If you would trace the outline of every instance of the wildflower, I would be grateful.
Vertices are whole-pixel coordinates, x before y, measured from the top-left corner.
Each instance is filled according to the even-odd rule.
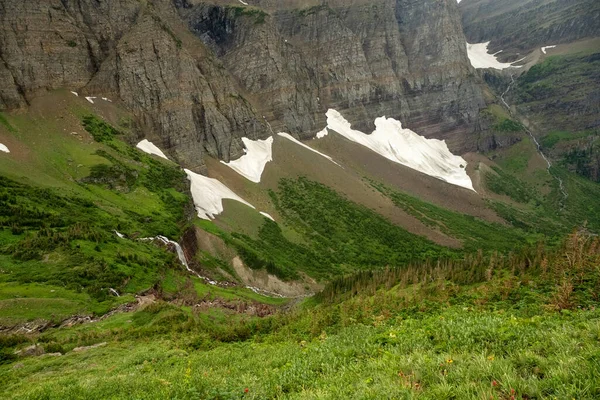
[[[390,332],[389,336],[392,338],[396,338],[396,334],[392,332]]]
[[[493,361],[494,360],[494,356],[492,355],[491,355],[487,357],[488,360]]]
[[[498,386],[498,382],[495,380],[492,381],[492,386],[494,387]]]
[[[446,361],[448,364],[452,364],[453,362],[454,361],[450,358],[451,359],[447,359]]]
[[[248,393],[249,391],[248,387],[247,389],[246,387],[244,390],[244,393]]]

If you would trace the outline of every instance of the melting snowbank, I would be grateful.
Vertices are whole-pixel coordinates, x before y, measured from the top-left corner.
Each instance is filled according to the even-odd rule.
[[[1,143],[0,144],[0,151],[7,153],[10,153],[10,151],[7,146]]]
[[[241,138],[246,148],[246,154],[236,160],[227,163],[220,161],[254,183],[260,183],[261,176],[267,163],[272,160],[272,149],[273,137],[270,137],[264,140],[258,140],[254,141],[247,138]]]
[[[454,155],[450,152],[445,142],[435,139],[428,139],[417,134],[411,130],[402,128],[401,122],[390,118],[380,117],[375,120],[376,130],[370,135],[351,129],[351,124],[337,111],[330,109],[327,113],[328,128],[337,132],[348,139],[364,146],[392,161],[403,165],[458,186],[473,190],[472,182],[466,171],[466,162],[462,157]]]
[[[136,145],[136,147],[146,153],[156,155],[163,158],[168,160],[168,159],[164,153],[156,146],[151,142],[146,139],[144,139]]]
[[[473,67],[478,69],[485,68],[492,68],[496,69],[501,70],[511,67],[520,68],[520,66],[512,66],[516,61],[512,63],[502,63],[497,60],[496,55],[502,51],[492,54],[488,53],[488,46],[490,42],[484,43],[471,44],[467,43],[467,51],[468,57]]]
[[[328,131],[326,126],[324,129],[316,134],[316,138],[319,139],[320,139],[328,135]]]
[[[556,45],[549,45],[551,46],[547,46],[541,47],[541,52],[542,50],[543,54],[547,54],[547,49],[551,49],[557,47]]]
[[[223,212],[223,208],[222,199],[231,199],[242,203],[254,209],[255,207],[237,195],[226,186],[219,181],[193,172],[189,170],[184,169],[191,183],[190,189],[197,213],[200,218],[208,220],[213,219],[217,215]]]
[[[260,214],[269,219],[275,222],[275,220],[272,216],[265,212],[262,212],[261,210]]]
[[[336,162],[331,158],[331,157],[320,152],[310,147],[299,141],[289,134],[288,133],[280,132],[278,135],[287,139],[323,157],[329,160],[335,164],[339,166],[341,166]]]

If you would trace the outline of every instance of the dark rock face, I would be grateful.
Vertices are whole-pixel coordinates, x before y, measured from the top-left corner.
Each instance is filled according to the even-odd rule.
[[[337,108],[359,129],[371,131],[374,118],[384,115],[396,118],[422,135],[447,139],[454,150],[473,150],[476,145],[480,109],[485,107],[478,80],[468,61],[457,7],[453,0],[332,0],[328,2],[291,0],[252,0],[253,7],[243,7],[238,1],[159,0],[144,2],[133,0],[98,1],[94,0],[5,0],[0,3],[0,109],[24,108],[31,98],[44,91],[63,87],[93,95],[100,94],[118,99],[136,115],[145,135],[187,167],[199,171],[204,169],[204,153],[227,161],[242,155],[241,137],[264,138],[276,131],[285,131],[306,139],[325,126],[325,110]]]
[[[284,130],[302,138],[308,138],[325,126],[325,113],[328,108],[336,108],[358,129],[371,132],[375,118],[384,115],[402,120],[407,126],[424,135],[448,139],[452,148],[462,150],[473,149],[472,135],[476,129],[479,109],[483,107],[483,98],[466,56],[465,42],[455,4],[449,1],[378,0],[374,1],[336,1],[310,3],[291,0],[283,2],[260,1],[258,5],[265,9],[251,9],[206,2],[178,2],[180,16],[188,23],[190,30],[215,52],[251,98],[259,99],[257,106],[272,124],[274,130]]]
[[[470,43],[478,43],[490,41],[490,50],[494,52],[501,50],[507,53],[527,52],[537,47],[566,43],[583,38],[600,36],[600,3],[596,0],[581,0],[577,1],[559,0],[461,0],[460,7],[465,34]]]
[[[5,0],[0,5],[0,108],[7,109],[25,106],[32,97],[43,91],[63,87],[88,93],[115,96],[137,115],[147,136],[189,168],[203,171],[203,153],[226,160],[241,155],[243,147],[238,138],[244,136],[255,138],[269,136],[265,122],[257,117],[252,107],[234,87],[234,82],[215,57],[191,35],[180,21],[169,1],[144,6],[136,0],[101,2],[90,0],[51,0],[43,2],[14,0]]]

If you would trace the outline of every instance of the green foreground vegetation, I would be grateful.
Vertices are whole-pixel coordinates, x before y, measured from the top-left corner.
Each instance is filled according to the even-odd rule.
[[[600,397],[600,311],[596,308],[600,297],[600,241],[585,234],[573,234],[560,250],[550,253],[535,247],[513,257],[469,258],[451,265],[416,265],[412,268],[354,275],[330,284],[322,296],[307,301],[297,311],[277,313],[264,318],[228,315],[227,309],[212,308],[210,313],[187,310],[167,303],[156,303],[132,314],[118,314],[103,321],[67,329],[52,329],[40,335],[6,337],[1,344],[8,350],[35,342],[58,355],[26,358],[0,366],[0,384],[5,398],[57,399],[86,398],[193,398],[214,399],[319,398],[534,399],[565,398],[592,399]],[[107,342],[105,346],[74,352],[73,347]]]

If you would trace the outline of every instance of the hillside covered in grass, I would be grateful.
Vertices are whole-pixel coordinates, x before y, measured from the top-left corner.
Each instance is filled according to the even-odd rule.
[[[208,399],[273,398],[465,398],[521,399],[564,398],[593,399],[600,395],[600,370],[599,366],[600,322],[597,306],[600,293],[600,242],[586,233],[575,233],[553,253],[536,247],[510,257],[472,258],[461,262],[435,265],[415,264],[412,268],[348,276],[329,285],[319,297],[305,301],[298,310],[261,317],[233,314],[227,308],[214,306],[207,315],[205,310],[159,302],[131,314],[117,314],[101,322],[64,329],[53,329],[33,337],[15,335],[2,339],[5,362],[0,368],[0,382],[7,398],[204,398]],[[33,343],[53,354],[10,362],[7,358],[13,348],[22,348]]]
[[[110,102],[94,104],[60,90],[36,101],[27,112],[2,114],[1,142],[11,149],[0,157],[0,393],[3,398],[192,398],[221,399],[252,398],[514,398],[594,398],[598,393],[597,349],[599,280],[597,184],[558,165],[548,172],[532,145],[508,116],[491,107],[498,132],[508,129],[517,139],[514,145],[474,159],[468,167],[477,191],[465,190],[390,162],[332,132],[315,146],[340,161],[340,165],[284,139],[275,139],[273,156],[260,183],[251,183],[217,160],[208,160],[209,174],[258,207],[226,199],[223,213],[212,220],[198,219],[186,174],[174,161],[147,154],[134,147],[141,137],[129,114]],[[564,200],[553,176],[561,176],[570,195]]]

